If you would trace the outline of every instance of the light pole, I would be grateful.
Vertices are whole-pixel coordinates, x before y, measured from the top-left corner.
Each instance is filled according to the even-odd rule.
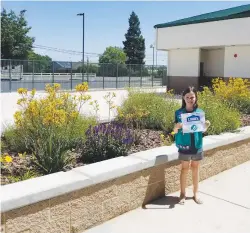
[[[76,15],[78,16],[82,16],[83,20],[83,41],[82,56],[82,83],[84,80],[84,23],[85,25],[84,20],[85,16],[84,13],[80,13]]]
[[[151,43],[150,48],[153,48],[153,60],[152,73],[152,86],[153,88],[153,83],[154,69],[154,45],[152,44]]]
[[[152,44],[151,43],[150,48],[153,48],[153,67],[154,65],[154,45]]]
[[[156,51],[156,68],[157,66],[157,49]]]

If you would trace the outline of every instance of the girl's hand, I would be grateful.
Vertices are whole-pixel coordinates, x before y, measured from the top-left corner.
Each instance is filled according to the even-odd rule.
[[[180,129],[181,129],[183,124],[181,123],[177,123],[175,126],[175,128]]]
[[[211,124],[210,121],[206,120],[205,123],[205,128],[206,126],[205,131],[206,132],[208,128],[209,128]]]
[[[177,131],[182,128],[182,123],[177,123],[174,128],[174,130],[173,130],[175,134],[179,132]]]
[[[206,128],[209,128],[211,124],[209,120],[206,120],[205,122]]]

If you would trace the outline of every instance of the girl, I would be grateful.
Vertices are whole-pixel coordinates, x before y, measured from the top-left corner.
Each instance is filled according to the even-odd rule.
[[[183,92],[182,101],[182,107],[175,112],[175,126],[174,128],[176,145],[179,150],[179,160],[181,160],[180,188],[181,188],[179,201],[180,205],[185,203],[186,195],[186,180],[188,173],[191,160],[192,173],[194,200],[197,204],[203,204],[202,200],[197,196],[198,189],[199,175],[199,164],[203,157],[203,150],[202,146],[203,142],[203,133],[201,132],[187,133],[183,133],[182,131],[181,114],[187,113],[200,112],[204,111],[198,108],[197,99],[197,92],[194,87],[189,87]],[[206,127],[205,132],[210,125],[210,121],[206,121]]]

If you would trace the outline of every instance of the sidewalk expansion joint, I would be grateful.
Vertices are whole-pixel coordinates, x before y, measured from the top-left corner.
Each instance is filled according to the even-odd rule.
[[[229,203],[243,208],[250,210],[250,208],[236,203],[229,201],[224,199],[210,194],[200,191],[198,192],[208,196],[221,200]]]

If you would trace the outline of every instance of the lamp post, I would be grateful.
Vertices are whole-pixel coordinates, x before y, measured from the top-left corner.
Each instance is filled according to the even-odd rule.
[[[156,50],[156,68],[157,66],[157,48]]]
[[[82,16],[83,20],[83,41],[82,56],[82,83],[84,80],[84,20],[85,16],[84,13],[80,13],[76,15],[78,16]]]
[[[154,65],[154,45],[152,44],[151,43],[150,48],[153,48],[153,67]]]
[[[152,73],[152,86],[153,88],[153,83],[154,69],[154,45],[152,44],[151,43],[150,48],[153,48],[153,60]]]

